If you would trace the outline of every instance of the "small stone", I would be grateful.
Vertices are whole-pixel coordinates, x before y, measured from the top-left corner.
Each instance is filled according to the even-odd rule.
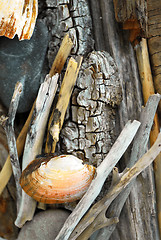
[[[40,85],[41,79],[41,74],[44,61],[48,44],[48,30],[45,24],[41,20],[37,20],[33,36],[30,40],[19,41],[17,37],[13,39],[9,39],[4,37],[0,37],[0,82],[1,88],[0,93],[0,97],[4,105],[8,108],[12,97],[16,82],[19,81],[23,84],[23,92],[22,92],[18,108],[18,112],[24,112],[28,111],[31,107],[35,99]]]
[[[18,240],[37,240],[35,239],[42,240],[51,240],[55,239],[57,235],[61,229],[65,221],[69,215],[70,213],[71,212],[64,209],[49,209],[51,210],[42,211],[35,215],[32,221],[26,223],[21,230],[17,239]]]

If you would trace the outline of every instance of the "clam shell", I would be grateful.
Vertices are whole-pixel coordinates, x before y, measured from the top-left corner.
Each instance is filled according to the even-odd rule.
[[[80,199],[84,194],[87,190],[94,176],[95,169],[92,165],[83,164],[81,160],[71,155],[62,155],[58,157],[51,157],[50,159],[38,158],[31,162],[23,172],[20,180],[20,184],[24,191],[38,202],[49,203],[47,204],[58,203],[71,202]]]
[[[19,40],[27,39],[30,39],[32,35],[34,29],[38,11],[38,0],[1,0],[0,3],[0,36],[5,36],[12,39],[17,33]]]

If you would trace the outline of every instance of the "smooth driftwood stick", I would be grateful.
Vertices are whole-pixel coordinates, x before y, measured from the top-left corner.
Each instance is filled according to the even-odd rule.
[[[22,83],[18,82],[17,82],[10,104],[9,108],[8,117],[4,120],[3,125],[6,133],[9,150],[10,154],[10,158],[13,172],[16,186],[17,204],[17,211],[19,206],[21,196],[21,192],[22,192],[21,188],[19,184],[19,179],[21,175],[21,171],[19,161],[17,150],[16,141],[14,130],[14,123],[17,110],[21,93],[22,93]],[[1,118],[2,120],[2,117]]]
[[[146,151],[149,138],[150,131],[152,126],[155,113],[160,99],[160,95],[158,94],[157,94],[150,96],[144,109],[142,110],[140,119],[141,125],[134,139],[131,156],[127,167],[132,167],[143,155]],[[117,198],[113,200],[106,213],[106,207],[105,205],[105,210],[107,218],[106,217],[105,219],[106,223],[108,218],[112,218],[116,217],[119,218],[120,214],[125,202],[129,195],[133,182],[132,180],[131,183],[119,194]],[[104,229],[103,228],[104,234],[102,235],[106,236],[106,240],[108,240],[115,229],[117,223],[114,223]],[[80,232],[79,226],[81,226],[82,222],[81,220],[79,224],[74,230],[72,236],[76,235],[76,232]],[[98,240],[103,240],[104,238],[101,234],[102,230],[97,236]],[[89,232],[93,229],[92,225],[88,230]],[[96,225],[98,225],[97,222]]]
[[[50,110],[50,108],[54,98],[57,86],[58,74],[57,74],[52,77],[51,79],[49,75],[46,76],[44,83],[41,84],[36,101],[32,119],[30,126],[29,131],[27,135],[24,152],[23,157],[23,164],[22,168],[24,169],[36,156],[37,155],[41,153],[42,144],[47,121]],[[22,190],[22,195],[20,209],[17,218],[15,222],[15,226],[22,227],[26,221],[31,220],[34,214],[36,206],[36,201],[30,197],[23,191]]]
[[[16,142],[18,155],[20,157],[22,154],[24,147],[27,133],[28,129],[31,119],[32,116],[35,103],[34,103],[29,115],[18,137]],[[4,165],[0,173],[0,196],[6,186],[12,174],[12,168],[10,158],[9,154]]]
[[[148,49],[147,44],[147,40],[143,38],[142,38],[141,42],[135,47],[137,59],[142,87],[142,89],[144,100],[145,105],[147,101],[149,97],[149,96],[155,93],[150,63]],[[161,174],[161,152],[157,157],[154,162],[154,172],[155,178],[156,194],[157,204],[158,218],[159,226],[160,238],[161,236],[161,180],[160,182]],[[150,145],[152,146],[157,138],[158,135],[160,131],[159,125],[158,116],[156,113],[154,119],[153,127],[150,134]]]
[[[105,197],[104,197],[98,202],[94,205],[92,207],[90,210],[82,220],[80,224],[80,228],[76,229],[78,234],[71,238],[70,240],[80,239],[87,240],[94,231],[102,227],[104,227],[104,225],[105,207],[108,208],[113,200],[117,197],[120,192],[133,180],[147,167],[150,165],[161,151],[161,133],[160,133],[155,143],[154,144],[147,153],[143,155],[143,157],[138,160],[136,164],[125,172],[120,179],[120,181],[113,186],[106,195]],[[88,229],[81,235],[79,239],[78,237],[82,231],[86,228]],[[87,228],[90,224],[91,224],[91,229]],[[93,226],[96,226],[96,229],[93,228]],[[107,220],[107,224],[109,222],[108,218]]]
[[[119,136],[108,154],[106,157],[97,169],[96,172],[96,177],[95,177],[86,193],[80,201],[74,210],[66,221],[63,227],[58,235],[55,240],[67,240],[75,227],[91,205],[100,192],[105,180],[126,150],[129,145],[133,139],[141,123],[135,120],[131,123],[130,121],[127,123]]]

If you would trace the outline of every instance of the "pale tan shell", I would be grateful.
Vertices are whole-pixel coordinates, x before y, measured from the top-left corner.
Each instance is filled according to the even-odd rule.
[[[34,29],[38,11],[38,0],[0,0],[0,36],[5,36],[12,39],[17,33],[19,40],[27,39],[30,39],[32,35]]]
[[[71,155],[62,155],[58,157],[51,157],[47,161],[43,158],[39,158],[31,162],[23,172],[20,181],[21,186],[25,192],[39,202],[50,203],[48,204],[55,203],[71,202],[81,198],[87,190],[94,176],[95,169],[92,165],[83,164],[81,160]]]

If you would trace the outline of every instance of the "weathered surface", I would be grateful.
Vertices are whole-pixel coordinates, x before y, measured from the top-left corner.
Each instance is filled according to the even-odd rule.
[[[85,0],[71,1],[73,0],[63,0],[59,1],[55,0],[46,0],[47,10],[43,13],[45,16],[44,18],[47,25],[51,34],[51,39],[49,44],[49,48],[48,55],[49,65],[51,65],[56,54],[58,50],[62,39],[64,35],[68,32],[72,38],[74,43],[74,47],[72,51],[72,54],[84,55],[91,51],[93,48],[94,43],[92,37],[92,22],[87,1]]]
[[[133,21],[138,20],[142,29],[145,31],[147,26],[147,2],[144,0],[130,0],[132,1],[124,0],[126,1],[113,0],[114,3],[115,13],[116,20],[119,22],[125,22],[130,20]]]
[[[70,153],[78,155],[82,159],[84,159],[91,164],[98,166],[101,161],[105,157],[112,145],[115,139],[115,115],[117,110],[117,106],[121,103],[122,95],[117,68],[114,61],[107,52],[92,52],[84,62],[81,68],[73,95],[72,100],[71,112],[72,122],[68,119],[61,133],[62,143],[61,147],[64,152]]]
[[[151,1],[153,0],[149,0],[147,1],[148,13],[148,35],[149,39],[148,40],[148,44],[151,62],[152,63],[152,67],[154,82],[156,92],[160,93],[161,95],[161,20],[160,22],[161,16],[161,1],[157,0]],[[161,117],[161,101],[159,105],[159,111]]]
[[[138,119],[140,114],[142,103],[142,99],[139,79],[135,56],[133,49],[128,40],[128,36],[125,31],[121,30],[119,25],[116,23],[114,14],[113,1],[111,0],[100,0],[99,4],[99,8],[95,8],[94,14],[97,16],[102,17],[102,31],[105,41],[103,40],[99,42],[97,40],[97,50],[102,49],[102,44],[105,44],[105,49],[111,53],[118,67],[123,95],[123,100],[120,105],[119,110],[119,123],[116,124],[118,130],[124,126],[128,119]],[[126,204],[123,210],[116,229],[113,233],[110,239],[124,240],[133,239],[148,239],[158,239],[157,219],[155,205],[155,194],[153,178],[153,169],[151,168],[145,171],[139,178],[133,188],[133,194],[135,197],[131,195],[131,200],[126,202]],[[98,232],[96,239],[102,240],[106,239],[106,229],[103,229]],[[122,170],[128,161],[130,152],[125,155],[120,164]],[[95,35],[100,36],[100,33],[94,25],[93,28]],[[89,5],[93,6],[93,1],[91,0]],[[146,217],[149,212],[153,213],[148,215],[148,217]],[[127,222],[129,223],[127,229]],[[145,202],[145,197],[146,199],[146,205]]]
[[[0,237],[2,237],[10,240],[11,239],[15,239],[18,233],[16,226],[14,225],[14,221],[16,217],[16,211],[15,186],[13,180],[13,178],[10,182],[9,187],[9,189],[6,188],[3,192],[0,197]],[[1,125],[0,127],[0,170],[1,170],[8,155],[7,139],[6,138],[4,130]],[[4,114],[4,110],[1,108],[1,104],[0,107],[0,115],[3,114]]]

